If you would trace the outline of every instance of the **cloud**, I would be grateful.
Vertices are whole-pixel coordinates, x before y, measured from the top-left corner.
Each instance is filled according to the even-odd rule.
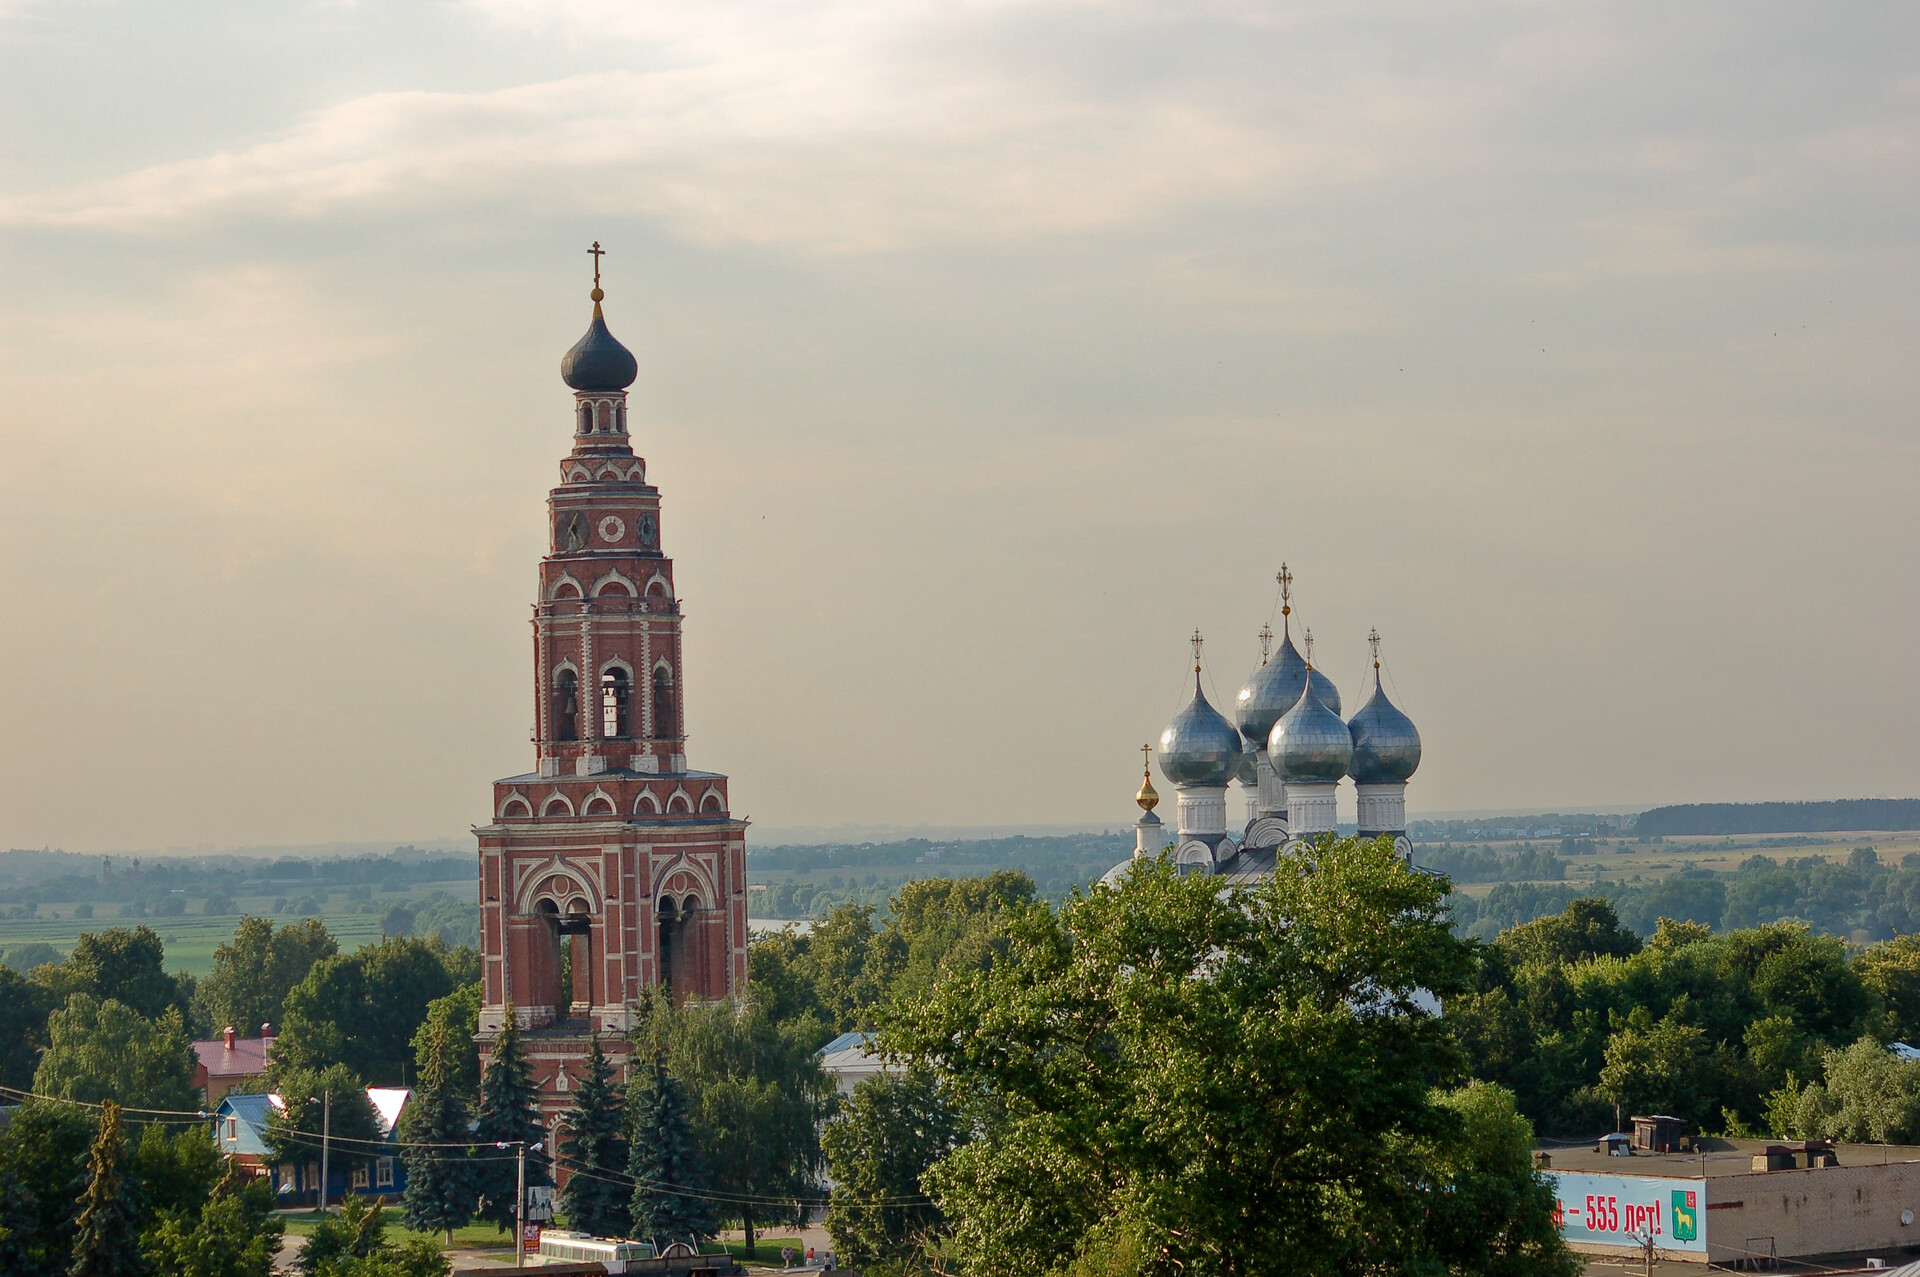
[[[479,200],[651,214],[682,236],[701,241],[785,242],[828,251],[889,249],[915,243],[1053,235],[1137,222],[1176,209],[1277,189],[1323,187],[1379,173],[1386,152],[1432,130],[1444,111],[1385,79],[1356,98],[1351,80],[1290,75],[1281,67],[1229,87],[1208,71],[1236,22],[1208,23],[1198,46],[1143,75],[1115,75],[1111,64],[1136,57],[1159,25],[1088,5],[1017,3],[963,7],[840,5],[789,11],[766,5],[536,7],[499,0],[480,6],[490,24],[512,26],[521,38],[578,41],[595,32],[602,66],[559,78],[473,92],[400,91],[365,94],[314,111],[272,139],[93,182],[0,196],[0,223],[154,232],[194,219],[328,219],[359,209],[413,209]]]

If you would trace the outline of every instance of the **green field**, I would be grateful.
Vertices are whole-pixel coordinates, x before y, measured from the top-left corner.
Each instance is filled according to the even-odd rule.
[[[118,918],[118,905],[99,904],[92,919],[75,918],[71,904],[42,905],[35,917],[0,918],[0,953],[19,945],[37,942],[49,944],[65,955],[83,934],[118,927],[148,926],[161,936],[165,946],[167,969],[201,977],[211,972],[214,948],[230,938],[242,914],[272,917],[277,925],[298,921],[300,916],[288,912],[272,913],[276,897],[249,897],[235,900],[235,914],[210,918],[200,915],[205,900],[189,897],[185,916]],[[381,917],[390,904],[418,899],[439,890],[462,896],[474,891],[472,879],[412,884],[402,893],[376,893],[372,902],[348,902],[343,891],[334,890],[317,912],[344,952],[381,938]],[[324,894],[296,890],[295,894]]]

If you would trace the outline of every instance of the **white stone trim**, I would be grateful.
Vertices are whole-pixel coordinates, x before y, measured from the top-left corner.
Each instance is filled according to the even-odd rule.
[[[540,813],[543,818],[555,815],[552,809],[556,803],[561,805],[563,810],[560,814],[571,817],[577,814],[572,801],[563,793],[556,792],[548,796],[540,805]]]
[[[496,810],[496,817],[502,819],[514,818],[518,819],[531,817],[534,809],[531,800],[517,787],[503,797]],[[509,816],[506,809],[516,801],[524,805],[526,809],[525,816]]]
[[[593,597],[599,597],[616,584],[627,592],[627,597],[636,598],[640,596],[632,580],[617,570],[611,570],[600,578],[593,587]]]
[[[1224,833],[1226,829],[1225,786],[1176,786],[1178,833],[1183,840],[1190,835],[1206,835]]]
[[[550,601],[558,601],[561,597],[560,592],[564,587],[572,586],[576,593],[575,597],[584,599],[586,595],[586,590],[579,580],[572,576],[571,572],[564,572],[561,576],[554,581],[548,596]]]
[[[589,816],[596,815],[618,815],[618,807],[613,797],[599,786],[586,797],[581,807],[582,813]],[[607,811],[597,812],[593,810],[596,802],[605,802]]]

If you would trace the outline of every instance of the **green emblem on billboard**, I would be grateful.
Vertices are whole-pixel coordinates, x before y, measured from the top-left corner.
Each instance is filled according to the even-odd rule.
[[[1672,1234],[1676,1241],[1692,1241],[1698,1238],[1698,1217],[1694,1191],[1676,1190],[1672,1194],[1671,1216]]]

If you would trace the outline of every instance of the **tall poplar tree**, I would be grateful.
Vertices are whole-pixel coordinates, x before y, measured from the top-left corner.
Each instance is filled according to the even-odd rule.
[[[69,1277],[145,1277],[148,1268],[139,1244],[141,1212],[137,1188],[124,1175],[125,1149],[120,1106],[109,1100],[102,1105],[100,1127],[87,1158],[89,1181],[81,1199]]]
[[[516,1179],[515,1144],[535,1145],[544,1141],[546,1133],[539,1119],[538,1094],[521,1043],[512,1005],[506,1006],[504,1022],[482,1074],[473,1140],[478,1147],[474,1163],[476,1187],[481,1199],[477,1217],[505,1229],[513,1228],[516,1217]],[[526,1183],[529,1188],[551,1184],[546,1153],[529,1152],[526,1159]]]
[[[418,1082],[403,1127],[403,1158],[409,1178],[403,1196],[403,1220],[410,1229],[443,1232],[451,1245],[453,1230],[468,1223],[473,1216],[476,1194],[474,1166],[467,1143],[471,1138],[467,1100],[460,1087],[461,1055],[447,1023],[442,1019],[423,1026],[418,1059]]]
[[[653,1242],[657,1250],[676,1240],[695,1245],[718,1234],[713,1202],[707,1196],[709,1183],[704,1162],[694,1141],[689,1105],[684,1093],[668,1072],[663,1058],[655,1057],[630,1100],[631,1126],[628,1172],[633,1182],[630,1206],[635,1234]]]
[[[572,1228],[601,1236],[622,1236],[631,1224],[630,1191],[624,1180],[629,1158],[621,1094],[610,1063],[594,1037],[591,1041],[586,1074],[574,1092],[572,1109],[562,1118],[559,1154],[570,1174],[558,1196]]]

